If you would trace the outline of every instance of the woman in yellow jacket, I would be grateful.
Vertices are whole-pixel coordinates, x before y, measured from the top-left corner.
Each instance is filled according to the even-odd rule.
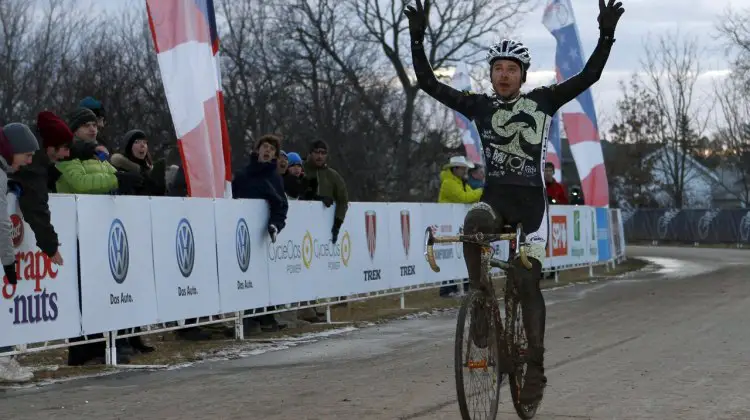
[[[455,203],[468,204],[478,202],[481,198],[483,192],[482,188],[476,189],[472,189],[465,180],[467,170],[473,167],[472,163],[468,162],[464,156],[455,156],[450,158],[449,163],[444,166],[440,174],[441,182],[438,203]]]

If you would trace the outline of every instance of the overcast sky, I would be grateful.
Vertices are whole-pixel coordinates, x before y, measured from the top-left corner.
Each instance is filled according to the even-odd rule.
[[[597,110],[600,129],[604,130],[611,122],[617,100],[621,94],[618,84],[619,80],[628,79],[629,75],[642,69],[643,45],[651,38],[676,31],[689,36],[697,36],[701,47],[706,49],[701,65],[704,72],[699,81],[699,88],[702,93],[710,93],[718,77],[726,77],[729,66],[724,47],[718,39],[715,27],[718,17],[730,7],[735,10],[750,9],[750,0],[622,0],[626,11],[619,23],[616,34],[616,42],[602,78],[593,88],[593,96]],[[545,0],[536,0],[540,5],[538,9],[527,16],[514,33],[507,34],[524,41],[530,48],[533,61],[527,87],[550,83],[554,75],[555,40],[541,22]],[[595,45],[598,37],[598,0],[571,0],[580,35],[584,53],[588,57]],[[88,2],[98,8],[113,10],[125,7],[140,7],[145,14],[145,0],[83,0],[79,4]],[[262,1],[258,0],[238,0],[243,1]]]

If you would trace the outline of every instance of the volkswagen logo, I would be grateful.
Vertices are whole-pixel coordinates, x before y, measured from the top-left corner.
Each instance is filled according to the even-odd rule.
[[[182,218],[179,222],[177,228],[175,241],[177,264],[182,275],[186,278],[190,276],[194,268],[195,256],[195,244],[193,231],[189,221],[185,218]]]
[[[115,281],[119,284],[123,283],[127,276],[129,267],[129,245],[126,231],[123,224],[120,219],[114,219],[111,225],[108,236],[108,256],[110,271]]]
[[[250,233],[248,227],[244,218],[240,218],[236,228],[236,253],[238,265],[240,269],[243,273],[247,271],[250,265],[251,251],[251,246]]]

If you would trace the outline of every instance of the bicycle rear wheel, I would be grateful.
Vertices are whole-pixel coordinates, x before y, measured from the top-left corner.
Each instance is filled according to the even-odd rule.
[[[528,342],[525,335],[523,320],[522,306],[518,297],[512,274],[506,280],[505,308],[506,310],[505,327],[508,350],[514,366],[513,372],[509,376],[509,384],[514,408],[521,419],[528,420],[532,419],[535,415],[541,402],[541,398],[532,404],[522,404],[520,401],[520,395],[523,388],[525,376],[527,368]]]
[[[455,342],[455,357],[454,361],[457,395],[462,420],[494,420],[497,416],[502,378],[503,374],[498,367],[499,353],[499,339],[502,327],[498,321],[499,310],[496,299],[490,293],[480,290],[472,290],[464,298],[459,311]]]

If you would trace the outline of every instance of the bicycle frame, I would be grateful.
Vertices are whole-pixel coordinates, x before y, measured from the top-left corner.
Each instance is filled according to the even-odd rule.
[[[519,257],[522,263],[527,269],[531,269],[532,265],[526,254],[525,243],[525,237],[522,232],[522,224],[517,224],[515,233],[487,234],[479,232],[475,234],[464,234],[452,236],[435,236],[432,227],[427,227],[425,234],[425,250],[424,255],[431,269],[435,272],[440,272],[440,267],[437,265],[434,253],[434,244],[456,243],[457,242],[478,244],[483,247],[491,247],[492,242],[507,240],[511,241],[515,241]],[[510,262],[492,258],[490,260],[490,266],[499,268],[507,271],[510,267]]]

